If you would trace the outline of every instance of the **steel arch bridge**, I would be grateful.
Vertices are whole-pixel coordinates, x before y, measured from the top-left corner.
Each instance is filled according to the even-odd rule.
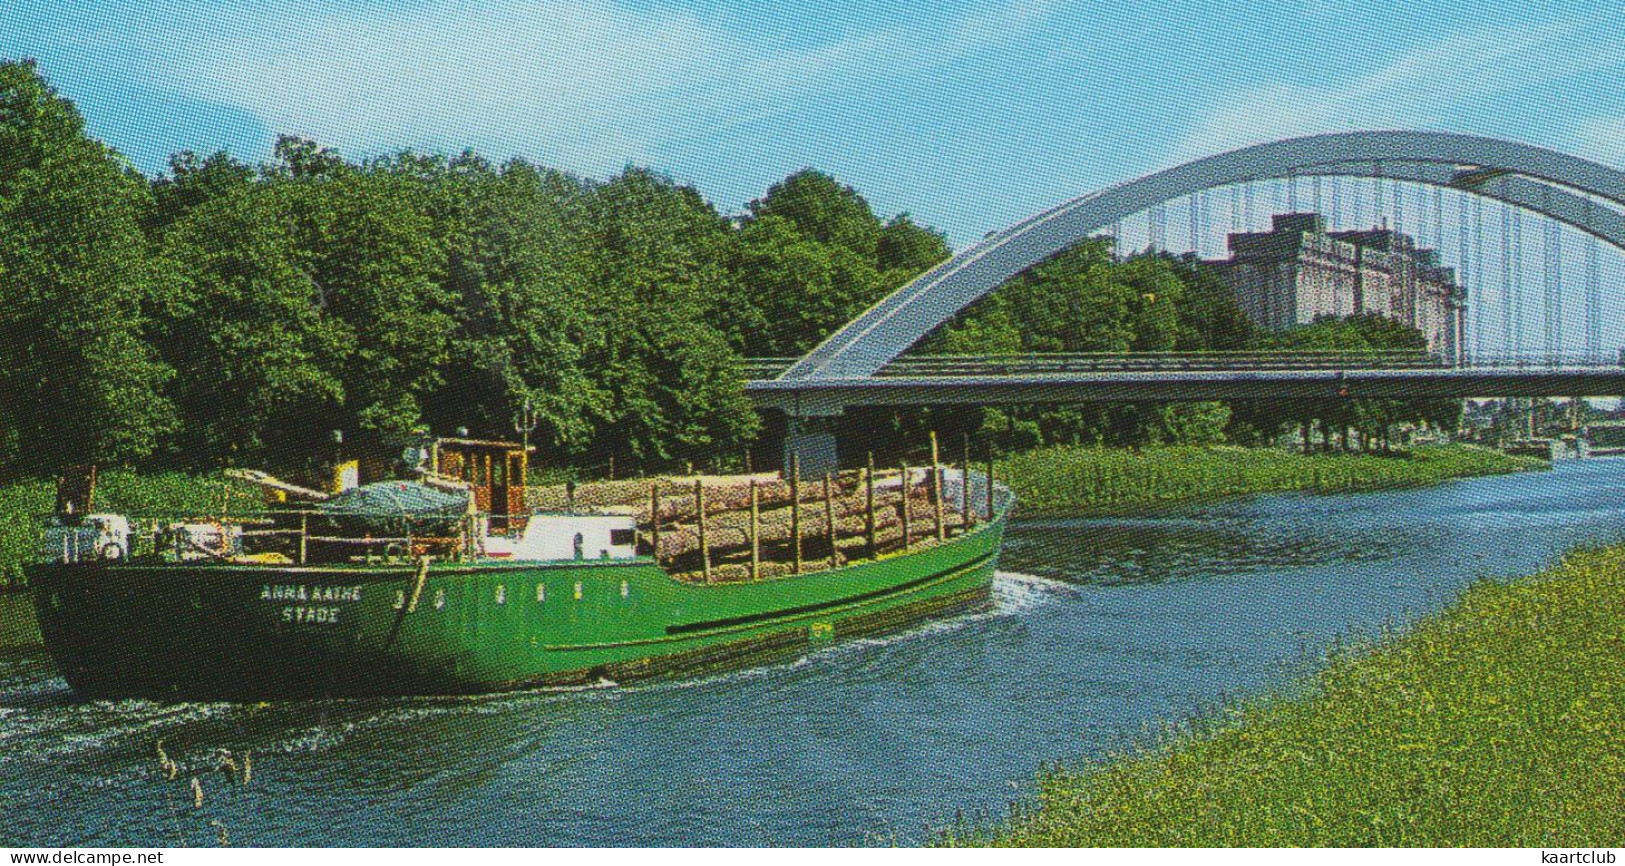
[[[1552,366],[1542,368],[1389,370],[1080,373],[1071,375],[922,377],[876,376],[910,347],[971,304],[1028,269],[1135,214],[1212,189],[1254,182],[1307,177],[1350,177],[1402,182],[1453,189],[1537,213],[1625,251],[1625,172],[1550,149],[1487,137],[1437,132],[1369,131],[1315,135],[1251,146],[1196,160],[1076,198],[986,237],[877,302],[775,378],[750,382],[746,388],[759,405],[782,409],[798,420],[839,415],[845,406],[947,403],[1064,402],[1095,400],[1181,400],[1347,396],[1353,388],[1368,396],[1584,395],[1625,393],[1625,370]]]
[[[1485,137],[1435,132],[1386,131],[1325,134],[1260,144],[1197,160],[1074,199],[993,234],[898,289],[832,335],[778,378],[791,381],[869,377],[962,309],[1029,268],[1129,216],[1202,191],[1252,181],[1314,176],[1348,176],[1402,181],[1459,189],[1540,213],[1625,250],[1625,216],[1610,207],[1599,207],[1581,193],[1625,209],[1625,172],[1545,148]]]

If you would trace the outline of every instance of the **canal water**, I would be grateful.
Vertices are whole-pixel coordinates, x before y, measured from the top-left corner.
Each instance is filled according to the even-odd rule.
[[[1012,526],[991,613],[933,624],[896,637],[843,644],[791,663],[690,682],[453,700],[340,701],[258,705],[76,702],[42,656],[0,658],[0,845],[214,844],[223,830],[234,844],[289,845],[729,845],[915,843],[955,818],[996,819],[1031,791],[1040,761],[1085,760],[1134,743],[1164,723],[1204,712],[1227,697],[1292,688],[1339,639],[1372,634],[1441,607],[1476,578],[1532,572],[1575,544],[1625,538],[1625,460],[1570,461],[1547,473],[1470,480],[1414,491],[1320,497],[1271,495],[1132,519],[1029,521]],[[213,749],[252,750],[252,783],[234,788],[207,768]],[[156,773],[158,739],[185,769],[174,783]],[[194,810],[187,781],[199,774],[205,803]]]

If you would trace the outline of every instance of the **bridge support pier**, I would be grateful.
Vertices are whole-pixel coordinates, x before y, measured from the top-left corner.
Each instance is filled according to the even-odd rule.
[[[784,463],[786,474],[790,471],[794,459],[798,459],[801,476],[805,478],[818,478],[838,471],[839,465],[836,430],[839,414],[838,409],[835,414],[805,415],[790,414],[785,442]]]

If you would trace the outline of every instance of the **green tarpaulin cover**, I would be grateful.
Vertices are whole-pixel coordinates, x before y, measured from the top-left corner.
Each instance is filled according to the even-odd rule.
[[[468,494],[446,491],[415,482],[401,481],[391,481],[364,485],[338,494],[317,506],[317,510],[334,515],[422,518],[460,517],[468,511]]]

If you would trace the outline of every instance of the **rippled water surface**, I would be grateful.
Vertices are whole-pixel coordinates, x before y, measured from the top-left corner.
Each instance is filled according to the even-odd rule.
[[[1126,744],[1159,721],[1183,719],[1223,698],[1288,684],[1311,669],[1329,642],[1435,610],[1478,576],[1529,572],[1575,544],[1625,536],[1625,460],[1565,463],[1553,472],[1465,481],[1417,491],[1328,497],[1263,497],[1138,519],[1020,522],[1010,531],[991,613],[936,623],[896,637],[843,644],[792,663],[689,682],[452,700],[337,701],[250,705],[75,701],[43,656],[0,658],[0,844],[212,844],[223,827],[234,844],[835,844],[919,840],[955,816],[996,817],[1027,793],[1040,761],[1087,758]],[[194,811],[184,785],[161,779],[153,755],[158,738],[204,785],[205,805]],[[235,789],[205,768],[218,747],[252,751],[253,783]]]

